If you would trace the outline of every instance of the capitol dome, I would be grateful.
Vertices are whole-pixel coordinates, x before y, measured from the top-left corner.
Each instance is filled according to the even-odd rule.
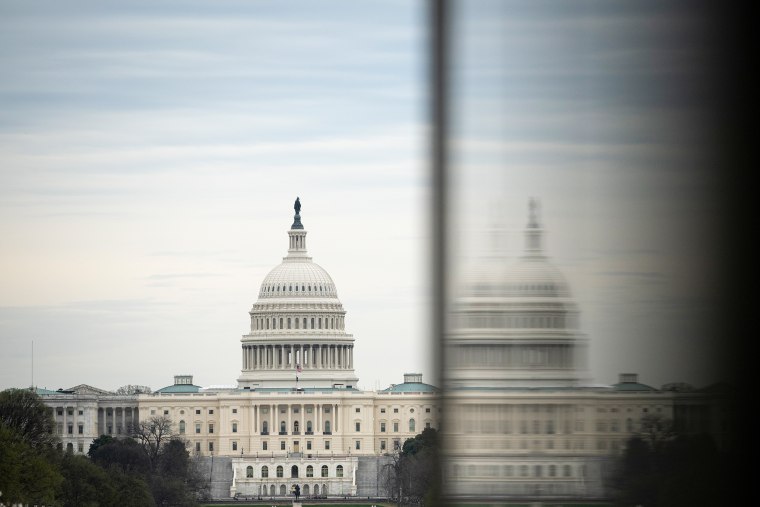
[[[564,275],[545,256],[543,249],[543,231],[538,222],[536,202],[531,199],[528,222],[525,232],[525,251],[519,259],[511,263],[502,257],[494,255],[480,263],[465,283],[450,312],[447,359],[449,387],[574,387],[587,376],[585,371],[587,339],[579,332],[579,311]]]
[[[313,262],[305,262],[300,259],[296,262],[290,262],[290,258],[286,258],[282,263],[271,270],[262,283],[258,298],[275,298],[296,296],[301,297],[329,297],[338,298],[334,283],[325,269]]]
[[[313,262],[306,249],[306,231],[301,223],[300,200],[296,199],[294,223],[288,232],[289,240],[288,252],[280,264],[274,267],[262,281],[257,299],[249,313],[251,321],[250,333],[243,336],[243,367],[239,383],[242,388],[254,389],[269,388],[355,388],[358,381],[353,368],[353,337],[345,332],[345,311],[338,297],[335,284],[325,269]]]

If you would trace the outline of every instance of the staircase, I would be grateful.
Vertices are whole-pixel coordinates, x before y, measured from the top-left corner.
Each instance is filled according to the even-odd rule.
[[[233,475],[231,457],[211,457],[205,456],[198,458],[198,469],[204,481],[208,481],[209,490],[209,494],[212,499],[229,499]]]

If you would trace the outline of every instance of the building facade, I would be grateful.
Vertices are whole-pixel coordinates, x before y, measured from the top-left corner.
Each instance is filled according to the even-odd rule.
[[[214,497],[272,497],[290,495],[297,484],[305,496],[387,496],[378,477],[389,456],[425,428],[441,429],[444,407],[445,483],[451,497],[526,497],[603,498],[605,462],[623,450],[626,439],[639,430],[642,417],[652,413],[668,419],[683,414],[704,416],[705,394],[657,390],[639,383],[635,375],[623,376],[615,386],[591,386],[585,363],[587,339],[580,331],[579,313],[564,278],[545,256],[536,207],[532,205],[526,235],[526,255],[511,267],[496,256],[461,294],[453,308],[446,343],[445,397],[418,374],[405,374],[403,383],[378,391],[359,391],[354,366],[354,337],[346,332],[346,315],[331,276],[308,256],[298,200],[294,220],[288,232],[288,254],[264,279],[250,313],[250,329],[241,339],[242,366],[236,388],[203,388],[193,384],[192,375],[176,375],[173,384],[149,394],[122,396],[85,385],[58,392],[37,390],[52,411],[64,449],[83,454],[98,435],[126,436],[138,421],[167,416],[192,453],[206,460],[216,484],[211,490]]]

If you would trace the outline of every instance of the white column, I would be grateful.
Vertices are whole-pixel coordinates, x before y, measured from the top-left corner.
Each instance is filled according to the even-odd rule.
[[[286,405],[287,415],[287,424],[286,433],[288,434],[292,434],[292,428],[293,430],[292,421],[292,407],[291,403]]]

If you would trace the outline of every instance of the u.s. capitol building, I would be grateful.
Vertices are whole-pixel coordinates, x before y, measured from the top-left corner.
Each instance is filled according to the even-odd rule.
[[[213,497],[289,495],[296,484],[304,495],[387,496],[379,476],[390,455],[426,427],[442,429],[445,439],[444,483],[450,497],[528,498],[604,498],[604,462],[620,453],[645,414],[657,414],[699,430],[719,424],[705,414],[708,398],[699,392],[662,391],[639,383],[632,373],[613,386],[592,386],[585,367],[587,340],[579,328],[579,313],[564,279],[543,254],[543,233],[533,206],[526,231],[526,252],[513,268],[498,257],[472,284],[462,288],[452,308],[446,341],[445,398],[419,374],[405,374],[404,382],[379,391],[360,391],[354,365],[354,337],[346,331],[346,314],[331,276],[308,255],[298,200],[294,220],[288,232],[288,254],[264,279],[250,313],[250,331],[241,338],[242,367],[236,388],[204,388],[194,385],[190,375],[176,375],[173,384],[150,394],[121,396],[83,384],[64,391],[37,390],[52,409],[64,449],[85,454],[92,440],[103,434],[126,437],[132,424],[156,416],[167,416],[195,454],[206,458]]]

